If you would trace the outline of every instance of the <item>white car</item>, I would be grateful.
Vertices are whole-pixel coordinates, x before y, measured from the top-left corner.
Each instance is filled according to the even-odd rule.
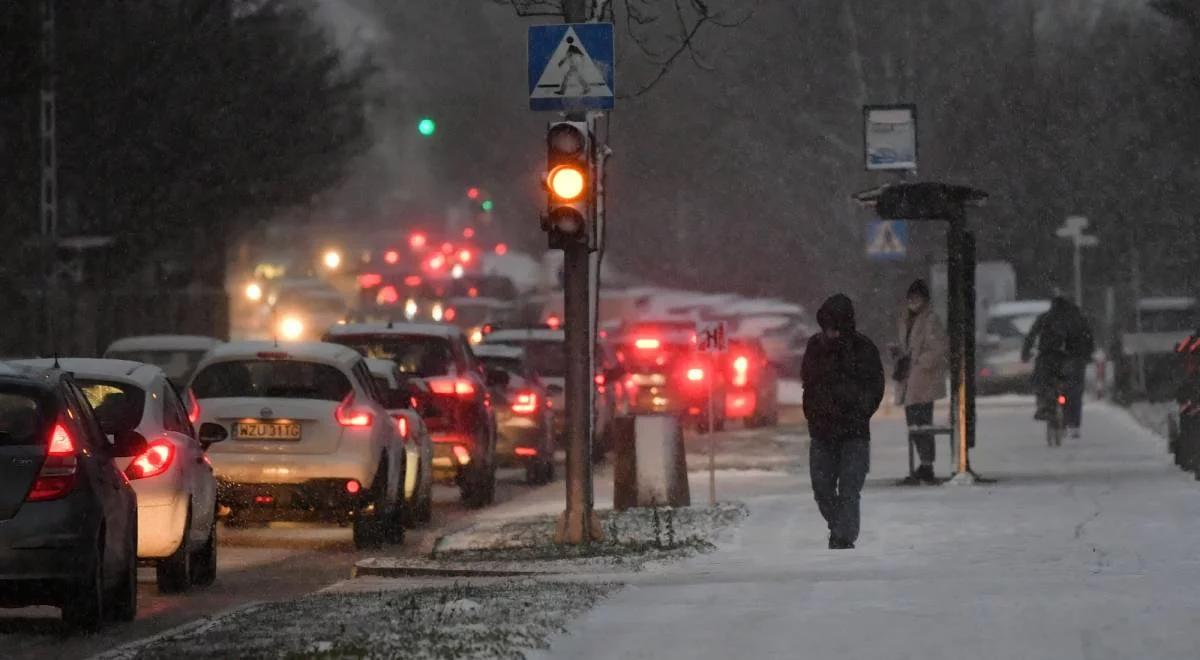
[[[133,430],[147,440],[135,455],[119,457],[115,462],[131,482],[137,497],[138,525],[138,559],[155,565],[160,592],[180,592],[193,585],[211,585],[216,576],[217,546],[215,519],[216,486],[212,467],[206,453],[207,443],[199,440],[184,405],[160,368],[142,363],[110,359],[66,358],[57,361],[60,368],[69,371],[95,410],[98,421],[108,433]],[[56,361],[49,359],[16,361],[13,363],[48,368]],[[220,442],[220,435],[205,436],[207,441]]]
[[[380,402],[383,398],[362,356],[348,347],[320,342],[279,343],[254,341],[228,343],[213,350],[199,366],[188,388],[194,419],[223,426],[231,438],[210,452],[218,482],[218,501],[230,510],[225,524],[235,526],[249,522],[312,521],[352,523],[357,548],[374,547],[403,539],[405,454],[394,420]]]
[[[403,440],[406,459],[404,490],[406,510],[413,522],[428,523],[432,516],[433,482],[432,467],[433,453],[432,440],[422,417],[415,407],[413,390],[421,390],[424,395],[421,399],[427,399],[428,386],[420,378],[405,378],[394,361],[380,358],[366,358],[366,362],[384,397],[382,402],[396,423],[399,437]]]
[[[186,384],[195,368],[207,352],[223,342],[217,338],[195,335],[146,335],[118,339],[107,348],[103,356],[105,358],[141,362],[158,366],[165,372],[167,377],[176,388],[181,388]]]

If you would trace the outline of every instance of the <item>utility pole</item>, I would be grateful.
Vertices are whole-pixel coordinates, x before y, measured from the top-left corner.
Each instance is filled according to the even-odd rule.
[[[1083,232],[1089,225],[1088,218],[1081,216],[1069,216],[1063,226],[1056,230],[1056,236],[1072,241],[1073,247],[1074,293],[1076,305],[1083,308],[1083,300],[1082,247],[1096,247],[1099,243],[1099,238],[1093,235],[1087,235]]]
[[[58,232],[58,219],[56,101],[56,39],[55,0],[42,0],[41,25],[41,60],[42,70],[39,100],[40,147],[40,183],[39,208],[41,241],[43,248],[44,287],[43,292],[43,311],[44,331],[49,342],[50,352],[56,349],[54,321],[54,284],[57,266],[55,250]]]
[[[564,245],[564,318],[566,365],[565,401],[567,412],[566,509],[559,523],[556,542],[585,545],[600,537],[600,527],[594,513],[591,455],[591,406],[593,385],[592,362],[593,358],[592,313],[590,264],[592,260],[588,242],[573,241]],[[580,23],[592,20],[590,0],[562,0],[564,23]],[[572,112],[567,115],[567,121],[590,123],[586,112]],[[595,199],[590,207],[594,214]],[[596,195],[593,187],[588,195]]]

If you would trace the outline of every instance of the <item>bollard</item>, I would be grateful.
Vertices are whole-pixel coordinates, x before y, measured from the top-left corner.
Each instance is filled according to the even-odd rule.
[[[678,418],[672,415],[640,415],[622,417],[614,420],[614,510],[648,506],[690,506],[690,495],[682,430]]]

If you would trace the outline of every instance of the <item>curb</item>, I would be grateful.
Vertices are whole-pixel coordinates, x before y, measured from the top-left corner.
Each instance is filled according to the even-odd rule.
[[[499,578],[548,576],[556,573],[540,571],[507,570],[493,569],[454,568],[406,566],[367,566],[355,565],[351,574],[352,579],[362,577],[386,577],[390,578],[413,577],[494,577]]]

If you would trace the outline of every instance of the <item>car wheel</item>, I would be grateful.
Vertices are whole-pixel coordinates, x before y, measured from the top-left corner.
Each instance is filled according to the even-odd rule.
[[[108,614],[114,620],[120,622],[131,622],[136,618],[138,597],[137,588],[137,541],[136,510],[132,515],[132,533],[127,543],[126,556],[126,567],[121,581],[111,594]]]
[[[217,571],[218,549],[217,527],[215,517],[210,526],[208,538],[203,546],[195,554],[193,561],[192,584],[198,586],[210,586],[215,580]]]
[[[85,631],[96,631],[103,621],[104,607],[104,577],[103,573],[104,557],[103,545],[98,543],[88,571],[82,579],[70,590],[61,606],[63,621],[70,626]],[[104,532],[102,528],[99,535],[103,538]]]
[[[184,531],[179,546],[172,555],[157,562],[156,567],[156,581],[160,593],[179,593],[187,590],[192,585],[192,554],[188,548],[188,538],[191,527],[191,511],[190,506],[184,524]]]
[[[375,506],[373,512],[367,513],[360,511],[353,521],[352,535],[355,547],[360,550],[378,548],[388,542],[399,542],[403,540],[404,528],[402,523],[403,509],[394,502],[389,506],[386,500],[389,475],[386,456],[381,461],[371,491],[371,501]]]

